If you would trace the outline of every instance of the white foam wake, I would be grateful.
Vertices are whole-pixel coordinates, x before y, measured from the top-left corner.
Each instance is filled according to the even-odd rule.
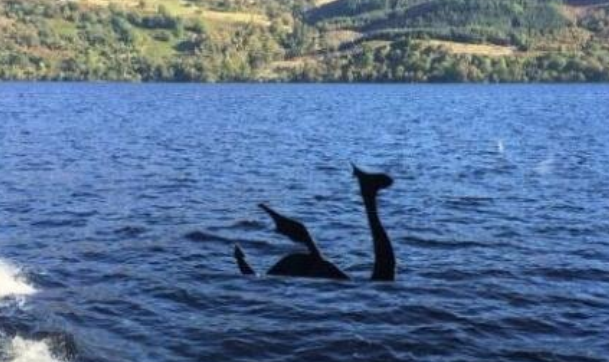
[[[53,357],[51,350],[47,342],[43,341],[29,341],[18,336],[15,337],[9,342],[7,347],[8,351],[7,355],[8,359],[8,362],[60,362],[59,360]]]
[[[5,339],[0,329],[0,360],[10,362],[61,362],[53,357],[49,344],[45,341],[30,341],[17,336],[11,339]],[[25,296],[34,294],[36,291],[25,279],[21,274],[19,269],[6,261],[0,260],[0,301],[4,298]]]
[[[36,290],[31,286],[27,282],[20,274],[19,269],[4,261],[0,260],[0,300],[7,297],[14,296],[21,296],[34,294]]]

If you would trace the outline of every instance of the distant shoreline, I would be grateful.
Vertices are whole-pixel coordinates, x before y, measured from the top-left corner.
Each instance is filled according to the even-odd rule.
[[[513,85],[609,85],[609,81],[549,81],[545,82],[541,81],[521,82],[516,81],[512,82],[386,82],[380,81],[358,82],[345,82],[339,81],[333,82],[321,81],[317,82],[295,81],[242,81],[210,82],[176,81],[167,80],[157,81],[110,80],[61,80],[21,79],[17,80],[13,79],[0,79],[0,84],[84,84],[114,84],[137,85],[160,85],[164,84],[171,85],[254,85],[339,85],[343,86],[356,85],[460,85],[479,85],[490,86]]]
[[[127,0],[119,2],[104,0],[57,1],[51,0],[15,0],[8,2],[0,1],[0,79],[15,81],[78,81],[219,83],[228,82],[261,83],[393,83],[406,84],[433,83],[586,83],[609,82],[609,1],[497,0],[440,1],[431,0],[403,1],[355,1],[343,0],[311,2],[307,0],[276,2],[145,0]]]

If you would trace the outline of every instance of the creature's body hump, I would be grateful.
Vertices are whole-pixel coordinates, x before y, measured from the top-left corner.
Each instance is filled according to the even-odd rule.
[[[268,272],[269,275],[287,276],[317,278],[325,278],[345,280],[350,279],[347,275],[331,263],[319,257],[309,254],[304,254],[298,253],[289,255],[283,258],[272,267]]]

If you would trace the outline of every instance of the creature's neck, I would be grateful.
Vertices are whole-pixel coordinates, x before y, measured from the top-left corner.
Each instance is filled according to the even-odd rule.
[[[376,193],[367,193],[362,193],[373,240],[375,260],[373,273],[370,279],[377,281],[393,281],[395,278],[395,258],[392,246],[388,236],[379,218],[377,206]]]

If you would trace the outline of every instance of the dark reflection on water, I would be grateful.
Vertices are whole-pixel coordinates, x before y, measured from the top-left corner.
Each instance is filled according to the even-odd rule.
[[[609,86],[338,86],[2,84],[0,90],[0,255],[21,265],[40,292],[22,306],[0,308],[0,334],[35,337],[45,332],[76,346],[79,361],[447,361],[608,361],[609,352],[609,111]],[[257,270],[265,270],[294,245],[271,232],[271,223],[255,205],[264,201],[307,222],[327,256],[356,279],[355,283],[268,278],[257,280],[241,278],[231,258],[232,243],[241,243]],[[399,256],[399,280],[392,284],[365,283],[372,267],[371,244],[355,182],[350,176],[349,161],[391,173],[398,182],[382,195],[380,209]]]

